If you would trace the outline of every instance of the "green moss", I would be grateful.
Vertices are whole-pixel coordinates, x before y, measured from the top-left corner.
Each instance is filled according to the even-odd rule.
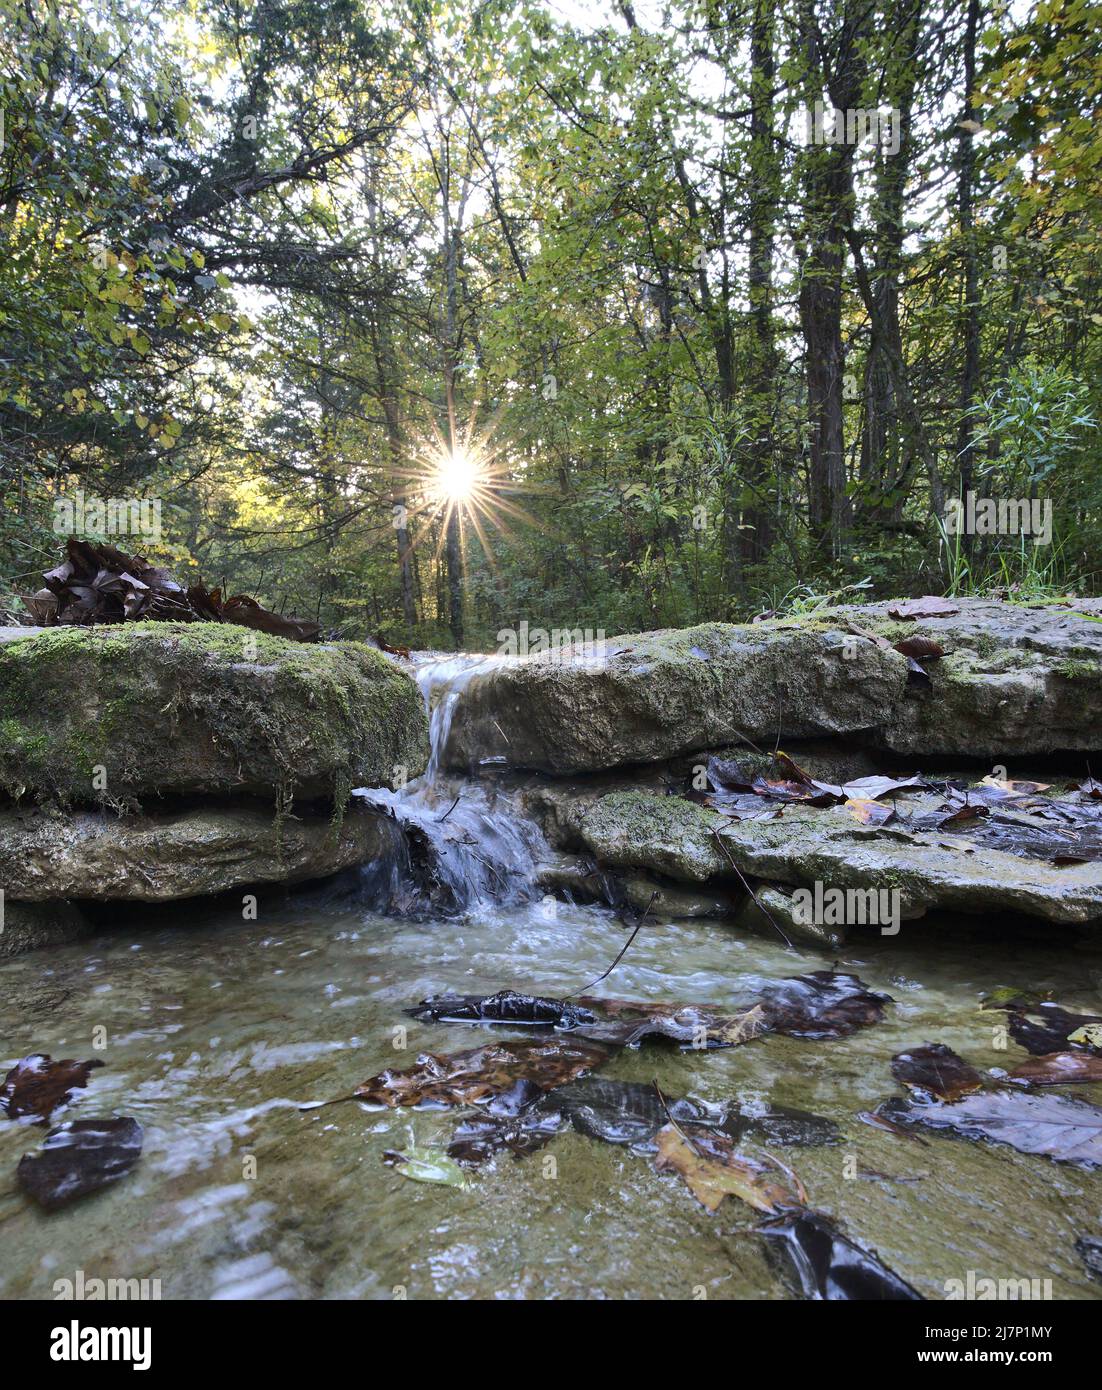
[[[1052,668],[1055,674],[1072,681],[1098,681],[1102,675],[1102,670],[1097,661],[1085,660],[1069,657],[1055,662]]]

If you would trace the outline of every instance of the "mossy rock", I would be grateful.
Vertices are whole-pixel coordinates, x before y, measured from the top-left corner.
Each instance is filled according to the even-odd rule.
[[[330,799],[342,807],[353,787],[386,785],[421,773],[427,761],[427,721],[414,681],[380,653],[357,643],[300,644],[228,625],[140,623],[108,627],[35,630],[0,643],[0,787],[12,798],[132,808],[148,797],[254,795],[278,799],[285,808],[293,799]]]
[[[779,741],[845,736],[906,757],[982,757],[992,762],[1057,751],[1102,752],[1097,712],[1102,705],[1102,621],[1069,608],[1039,607],[960,598],[947,616],[909,621],[892,617],[893,602],[819,610],[811,615],[747,624],[706,623],[693,628],[628,635],[595,643],[578,656],[561,653],[490,659],[468,679],[454,712],[446,754],[449,767],[474,768],[487,761],[562,775],[658,762],[728,746],[772,748]],[[944,657],[924,663],[925,678],[892,645],[916,634],[938,642]]]

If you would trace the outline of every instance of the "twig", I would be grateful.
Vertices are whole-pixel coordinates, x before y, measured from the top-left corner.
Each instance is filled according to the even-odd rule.
[[[585,992],[604,980],[610,975],[624,957],[644,923],[654,902],[659,895],[658,889],[652,893],[650,901],[641,916],[630,937],[607,970],[601,975],[570,995],[565,997],[569,998]]]
[[[437,817],[437,823],[442,823],[446,821],[461,799],[462,793],[458,794],[453,802],[446,812],[441,816]]]
[[[771,914],[764,906],[735,862],[727,847],[723,843],[717,828],[713,827],[712,834],[731,867],[758,908],[765,916],[784,941],[789,949],[795,950],[793,944],[785,934]]]

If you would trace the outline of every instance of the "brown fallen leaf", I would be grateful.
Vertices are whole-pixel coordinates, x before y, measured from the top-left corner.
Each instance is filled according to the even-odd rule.
[[[950,1103],[982,1088],[983,1079],[979,1072],[948,1047],[939,1043],[928,1043],[893,1056],[891,1067],[892,1074],[896,1079],[921,1096],[935,1097]]]
[[[1051,1085],[1102,1081],[1102,1057],[1092,1052],[1078,1051],[1067,1051],[1038,1056],[1021,1063],[1009,1073],[1010,1079],[1036,1085]]]
[[[653,1164],[658,1172],[678,1172],[696,1199],[710,1212],[714,1212],[727,1196],[735,1196],[757,1210],[771,1215],[785,1209],[806,1206],[808,1198],[797,1178],[798,1193],[782,1183],[766,1165],[736,1152],[733,1140],[727,1135],[695,1126],[678,1127],[671,1123],[663,1127],[657,1134],[658,1153]]]
[[[389,655],[397,656],[407,660],[410,658],[410,648],[401,646],[393,646],[387,643],[381,635],[376,635],[376,641],[380,650]]]
[[[517,1107],[544,1091],[560,1086],[602,1065],[611,1055],[608,1049],[594,1042],[561,1034],[546,1039],[488,1044],[451,1055],[419,1054],[415,1066],[403,1071],[388,1069],[364,1082],[354,1092],[355,1098],[367,1103],[394,1108],[401,1106],[476,1104],[511,1094]]]
[[[73,1091],[87,1087],[91,1071],[104,1065],[101,1060],[76,1061],[72,1059],[53,1060],[46,1054],[32,1054],[22,1059],[9,1071],[0,1089],[0,1107],[11,1120],[32,1115],[43,1121],[48,1120],[52,1113],[70,1100]]]
[[[894,644],[894,649],[905,656],[917,660],[936,660],[944,655],[944,648],[934,640],[920,635],[915,634]]]
[[[1007,1012],[1008,1027],[1013,1040],[1036,1057],[1069,1050],[1068,1042],[1080,1042],[1080,1038],[1073,1036],[1081,1030],[1102,1024],[1100,1016],[1074,1013],[1053,1002],[1043,1001],[1036,1006],[1020,1009],[1008,1005]],[[1085,1045],[1090,1046],[1089,1035],[1084,1035]]]
[[[816,1040],[848,1036],[859,1028],[880,1022],[884,1005],[893,1001],[890,996],[871,991],[856,975],[824,970],[768,982],[762,990],[766,1024],[770,1030],[792,1036]]]
[[[914,620],[950,616],[959,613],[959,607],[947,599],[935,596],[925,596],[923,597],[899,601],[889,607],[888,612],[891,617],[904,620]]]

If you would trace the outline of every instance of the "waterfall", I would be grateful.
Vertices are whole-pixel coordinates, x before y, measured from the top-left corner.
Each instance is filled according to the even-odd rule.
[[[398,790],[360,789],[354,794],[391,814],[403,829],[402,862],[389,875],[371,874],[375,893],[384,885],[390,910],[412,915],[454,915],[467,912],[482,902],[509,904],[524,902],[534,896],[536,864],[549,853],[537,824],[520,814],[508,789],[493,780],[485,782],[446,775],[445,752],[456,709],[469,680],[511,659],[506,657],[465,655],[431,656],[415,659],[414,676],[424,698],[429,722],[430,757],[424,774]]]

